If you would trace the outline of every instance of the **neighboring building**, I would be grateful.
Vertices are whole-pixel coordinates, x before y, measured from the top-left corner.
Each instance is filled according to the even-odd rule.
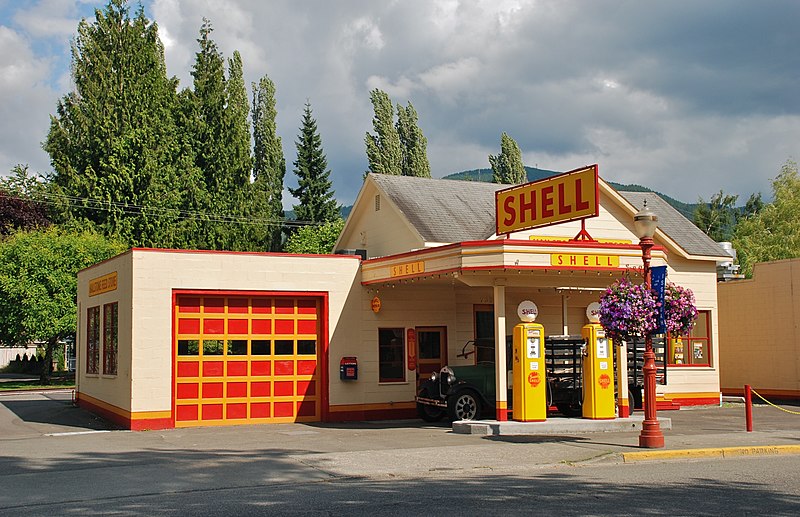
[[[659,217],[652,265],[668,265],[669,280],[694,290],[701,317],[693,335],[667,347],[667,382],[657,389],[662,400],[683,404],[717,403],[720,397],[716,265],[726,257],[720,247],[654,193],[619,192],[599,180],[599,217],[546,227],[499,236],[495,234],[495,192],[507,185],[368,174],[343,231],[333,256],[135,249],[78,273],[79,306],[77,401],[132,429],[270,422],[355,420],[413,417],[417,383],[445,364],[467,363],[472,360],[458,357],[464,343],[477,337],[493,337],[501,344],[516,323],[516,306],[525,299],[539,304],[539,320],[549,335],[580,334],[587,306],[619,275],[636,275],[641,267],[641,251],[633,231],[633,216],[645,202]],[[357,380],[340,380],[340,362],[357,362]],[[506,392],[498,388],[498,418],[505,418]],[[573,240],[579,233],[594,240]]]
[[[746,384],[750,386],[763,396],[775,399],[800,399],[800,333],[797,328],[797,323],[800,319],[800,258],[754,264],[752,279],[718,284],[720,339],[725,345],[720,354],[720,367],[722,392],[727,395],[742,395]]]

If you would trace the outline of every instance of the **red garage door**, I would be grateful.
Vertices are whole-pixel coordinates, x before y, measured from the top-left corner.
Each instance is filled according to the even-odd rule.
[[[317,297],[259,295],[178,294],[174,297],[174,347],[174,414],[176,427],[277,422],[320,421],[321,399],[319,359],[321,351],[322,299]]]

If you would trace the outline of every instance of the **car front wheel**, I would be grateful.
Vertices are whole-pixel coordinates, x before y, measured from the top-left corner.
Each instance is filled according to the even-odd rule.
[[[475,420],[479,418],[481,413],[481,403],[477,395],[471,391],[467,390],[458,393],[448,398],[448,414],[451,420],[455,421],[462,420]]]
[[[444,416],[444,410],[438,407],[426,404],[417,403],[417,413],[420,418],[427,422],[439,422]],[[431,398],[430,393],[426,390],[422,390],[419,395],[424,398]]]

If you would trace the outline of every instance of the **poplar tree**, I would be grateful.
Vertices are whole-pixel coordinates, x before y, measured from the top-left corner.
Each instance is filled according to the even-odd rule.
[[[405,108],[398,104],[397,109],[398,117],[396,127],[402,150],[402,175],[406,176],[431,177],[430,166],[427,155],[427,140],[418,126],[418,115],[410,101]]]
[[[497,155],[489,155],[489,160],[493,173],[492,183],[518,184],[527,182],[527,175],[522,161],[520,149],[516,141],[503,131],[501,138],[501,152]]]
[[[254,164],[253,171],[254,181],[252,186],[253,206],[256,217],[267,220],[264,239],[264,247],[272,252],[281,250],[282,234],[282,222],[285,216],[282,203],[282,196],[286,166],[282,148],[281,139],[277,134],[276,123],[276,113],[275,84],[266,75],[257,83],[252,83],[253,99],[253,109],[252,114],[254,149]]]
[[[365,139],[367,156],[369,165],[369,172],[383,174],[402,175],[403,154],[400,139],[396,128],[393,122],[394,110],[392,102],[387,93],[375,88],[370,93],[370,99],[374,109],[373,128],[375,134],[366,133]]]
[[[297,150],[297,158],[294,162],[294,171],[298,179],[298,189],[289,189],[292,195],[301,202],[293,207],[298,221],[304,221],[317,223],[333,221],[340,218],[338,205],[335,199],[330,178],[330,172],[327,168],[327,160],[323,151],[321,138],[319,134],[316,122],[312,115],[311,104],[307,101],[305,105],[300,133],[295,143]]]
[[[53,172],[49,177],[54,192],[61,201],[55,208],[57,222],[91,226],[107,235],[115,235],[134,246],[170,246],[173,234],[167,214],[183,207],[184,183],[193,183],[193,178],[179,177],[177,165],[181,160],[173,115],[176,104],[177,79],[167,77],[163,46],[159,38],[157,25],[147,19],[141,6],[132,18],[126,0],[111,0],[102,11],[96,9],[94,21],[82,20],[71,48],[74,89],[59,100],[44,146],[50,156]]]

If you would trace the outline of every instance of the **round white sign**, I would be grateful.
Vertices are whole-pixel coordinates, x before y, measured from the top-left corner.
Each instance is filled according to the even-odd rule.
[[[526,322],[534,322],[538,314],[538,309],[537,305],[533,302],[529,300],[526,300],[521,302],[518,306],[517,312],[519,317],[521,321]]]
[[[600,304],[597,302],[592,302],[587,306],[586,313],[587,318],[590,323],[599,323],[600,317]]]

